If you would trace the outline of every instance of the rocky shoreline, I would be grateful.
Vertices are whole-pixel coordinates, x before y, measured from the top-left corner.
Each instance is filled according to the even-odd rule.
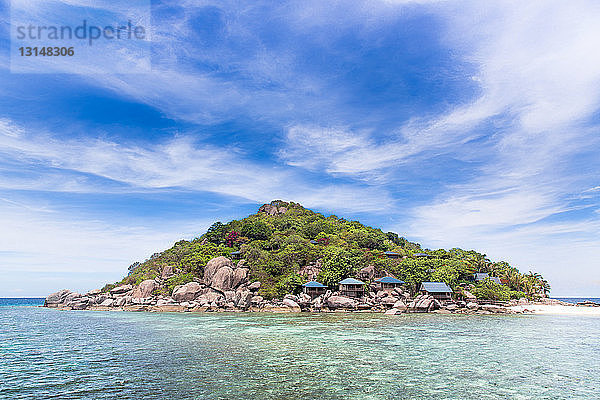
[[[157,290],[164,286],[171,273],[167,268],[159,278],[143,281],[138,286],[126,285],[118,286],[105,293],[98,289],[84,294],[75,293],[65,289],[50,295],[46,298],[44,307],[66,310],[138,311],[155,312],[346,312],[373,312],[391,315],[407,313],[474,314],[511,314],[529,312],[513,307],[526,304],[525,298],[505,305],[485,304],[474,301],[453,301],[441,302],[429,295],[421,294],[411,298],[411,294],[398,288],[388,291],[372,291],[359,299],[342,296],[337,292],[329,290],[320,296],[312,298],[304,293],[298,295],[288,294],[282,299],[267,300],[258,294],[261,283],[248,281],[248,270],[241,259],[236,265],[226,257],[218,257],[209,261],[205,268],[203,281],[198,280],[174,287],[171,296],[156,295]]]

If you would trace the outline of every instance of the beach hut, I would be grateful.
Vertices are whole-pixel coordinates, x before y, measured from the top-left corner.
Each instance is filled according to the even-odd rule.
[[[500,278],[498,277],[489,277],[489,279],[493,281],[495,283],[500,285],[501,283],[502,285],[502,282]]]
[[[451,300],[452,290],[446,283],[442,282],[424,282],[421,284],[420,291],[421,293],[433,296],[436,300]]]
[[[402,257],[403,256],[399,253],[390,251],[388,251],[384,252],[384,254],[387,258],[392,259],[398,259]]]
[[[414,257],[421,258],[426,257],[430,257],[430,255],[425,253],[417,253],[413,254]]]
[[[405,282],[390,276],[386,276],[375,280],[376,286],[378,290],[391,291],[394,289],[399,287],[405,283]]]
[[[314,298],[324,293],[327,289],[327,287],[319,282],[313,280],[308,282],[303,285],[303,292],[308,295],[312,298]]]
[[[234,259],[240,259],[242,257],[242,253],[239,251],[234,251],[230,253],[231,257]]]
[[[474,276],[474,280],[477,282],[482,281],[490,277],[488,273],[475,273]]]
[[[339,291],[342,296],[353,297],[361,297],[364,293],[365,283],[359,280],[352,278],[346,278],[339,283]]]

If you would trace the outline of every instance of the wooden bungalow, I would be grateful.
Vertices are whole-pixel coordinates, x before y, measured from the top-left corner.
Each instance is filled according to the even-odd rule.
[[[374,281],[378,290],[391,291],[396,288],[401,287],[405,282],[390,276],[385,276]]]
[[[319,282],[313,280],[308,282],[303,285],[303,292],[308,295],[312,298],[318,297],[320,295],[326,292],[327,288],[327,287]]]
[[[477,282],[482,281],[490,277],[488,273],[475,273],[474,276],[474,280]]]
[[[359,280],[352,278],[346,278],[339,283],[339,291],[342,296],[353,297],[357,298],[363,296],[365,292],[365,283]]]
[[[447,284],[443,282],[424,282],[421,284],[420,291],[421,293],[433,296],[436,299],[441,301],[450,300],[453,292],[451,288]]]
[[[390,251],[385,251],[387,252],[384,252],[385,257],[389,258],[390,259],[398,259],[402,257],[403,256],[399,253]]]
[[[430,255],[426,253],[417,253],[413,254],[414,257],[419,258],[426,258],[430,257]]]

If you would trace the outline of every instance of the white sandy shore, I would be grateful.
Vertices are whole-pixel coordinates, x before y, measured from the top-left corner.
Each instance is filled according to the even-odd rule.
[[[515,311],[527,311],[539,314],[568,315],[577,315],[600,316],[600,307],[575,306],[553,305],[532,304],[522,305],[508,308]]]

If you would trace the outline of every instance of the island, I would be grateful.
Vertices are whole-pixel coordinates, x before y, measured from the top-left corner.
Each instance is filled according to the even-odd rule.
[[[65,289],[47,296],[44,306],[69,310],[109,310],[175,312],[327,312],[332,311],[377,312],[395,315],[409,312],[462,313],[490,314],[495,313],[516,313],[528,311],[527,304],[545,305],[561,303],[548,297],[550,285],[539,273],[523,273],[505,261],[491,261],[485,254],[460,248],[429,250],[392,232],[387,232],[333,215],[326,216],[305,208],[298,203],[276,200],[261,206],[255,214],[226,223],[216,222],[202,235],[190,241],[181,240],[165,251],[154,254],[144,261],[132,264],[123,280],[83,294]]]

